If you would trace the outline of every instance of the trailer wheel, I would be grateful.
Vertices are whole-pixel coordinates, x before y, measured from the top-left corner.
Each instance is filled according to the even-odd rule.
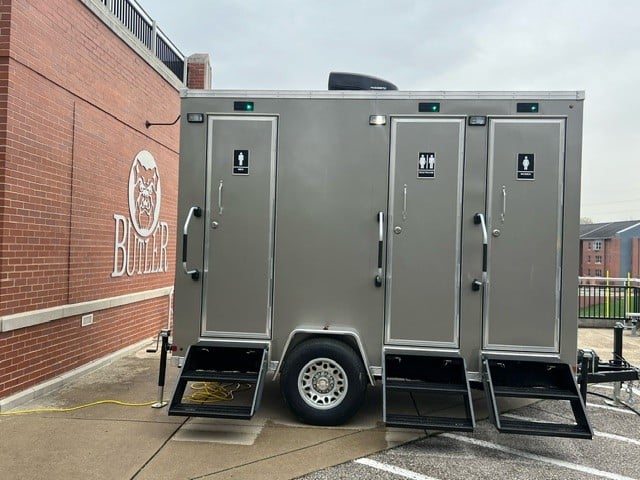
[[[286,357],[282,371],[280,384],[282,394],[290,410],[303,422],[316,425],[339,425],[348,421],[357,411],[363,403],[366,391],[367,381],[366,372],[360,357],[351,347],[335,339],[315,338],[297,345]]]

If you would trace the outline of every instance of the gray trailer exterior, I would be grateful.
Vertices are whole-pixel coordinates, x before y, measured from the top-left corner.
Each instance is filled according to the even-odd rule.
[[[483,381],[483,358],[520,358],[576,364],[578,249],[583,92],[402,92],[184,91],[182,95],[178,223],[184,226],[183,242],[178,242],[175,293],[175,355],[183,357],[190,345],[211,341],[223,344],[262,345],[268,350],[268,369],[277,374],[294,346],[313,337],[334,338],[351,346],[362,360],[370,380],[384,376],[385,354],[450,355],[462,358],[469,381]]]

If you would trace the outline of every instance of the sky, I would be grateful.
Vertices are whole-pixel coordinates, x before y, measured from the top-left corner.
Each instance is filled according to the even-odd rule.
[[[596,222],[640,219],[640,128],[634,124],[640,117],[640,0],[534,0],[261,0],[137,0],[185,56],[195,53],[209,53],[213,67],[213,89],[326,90],[329,71],[344,71],[370,74],[393,82],[402,90],[439,91],[586,90],[583,141],[581,216]]]

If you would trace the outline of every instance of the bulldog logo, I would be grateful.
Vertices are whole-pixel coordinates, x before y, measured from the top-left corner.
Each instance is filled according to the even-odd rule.
[[[133,226],[138,234],[142,237],[147,237],[154,232],[159,221],[159,217],[161,198],[161,186],[158,168],[154,158],[148,151],[144,150],[138,153],[135,158],[132,165],[129,178],[129,204],[130,216]]]

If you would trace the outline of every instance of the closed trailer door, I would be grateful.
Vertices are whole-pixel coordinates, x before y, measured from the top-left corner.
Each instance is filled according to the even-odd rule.
[[[207,226],[205,238],[205,263],[203,287],[204,291],[202,336],[227,336],[251,338],[268,338],[270,334],[272,295],[274,216],[277,128],[277,117],[245,116],[209,116],[207,186]]]
[[[459,305],[460,285],[461,221],[465,124],[464,118],[392,118],[390,163],[386,303],[386,344],[415,345],[456,348],[459,343]]]
[[[562,200],[565,148],[565,120],[560,118],[548,119],[528,119],[490,119],[489,126],[487,195],[487,224],[489,236],[488,282],[484,290],[483,323],[483,348],[488,349],[545,352],[559,352],[562,222]]]

